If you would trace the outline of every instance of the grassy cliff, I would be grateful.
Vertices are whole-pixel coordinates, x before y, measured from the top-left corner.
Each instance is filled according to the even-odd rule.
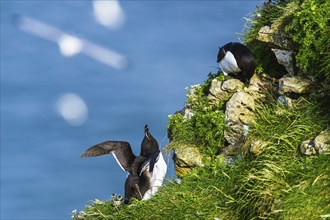
[[[223,80],[221,73],[209,75],[208,79],[199,87],[195,89],[194,97],[188,95],[187,102],[194,109],[194,115],[186,121],[180,113],[169,117],[169,125],[171,136],[171,142],[194,144],[204,157],[204,166],[196,168],[179,182],[173,180],[166,183],[152,199],[145,201],[134,200],[132,205],[115,206],[113,201],[94,201],[81,212],[74,213],[73,218],[78,219],[330,219],[330,151],[314,156],[304,156],[298,150],[302,141],[313,138],[330,125],[330,98],[328,94],[321,97],[313,95],[305,95],[299,98],[291,108],[278,103],[275,95],[271,93],[261,102],[256,105],[254,122],[250,124],[245,147],[240,158],[231,163],[225,163],[223,155],[219,154],[224,143],[223,131],[225,127],[224,120],[224,103],[211,104],[206,96],[212,79],[216,78]],[[329,86],[330,67],[329,42],[330,9],[329,1],[314,0],[274,1],[259,8],[248,22],[248,29],[244,35],[246,44],[252,49],[258,60],[258,71],[274,77],[280,77],[286,74],[281,67],[275,64],[274,58],[266,44],[259,42],[255,39],[259,29],[265,25],[270,25],[275,22],[280,23],[282,30],[291,34],[293,43],[296,47],[295,58],[299,68],[299,74],[313,78],[315,84],[324,84]],[[247,144],[254,140],[262,140],[264,144],[252,155]]]

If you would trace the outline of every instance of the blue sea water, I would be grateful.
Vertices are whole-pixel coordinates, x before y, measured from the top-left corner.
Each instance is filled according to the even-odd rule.
[[[126,16],[126,20],[122,27],[117,30],[110,30],[96,22],[93,16],[92,1],[1,1],[1,211],[0,219],[69,219],[73,209],[80,210],[93,199],[107,200],[114,193],[124,194],[123,186],[126,175],[110,155],[94,158],[79,158],[80,154],[91,145],[107,140],[125,140],[130,142],[134,152],[138,155],[144,131],[144,124],[148,124],[152,134],[163,147],[168,143],[166,135],[168,116],[183,107],[186,93],[185,87],[204,81],[209,72],[217,72],[216,58],[219,46],[231,41],[239,41],[240,33],[244,32],[245,19],[261,1],[121,1],[120,5]],[[119,71],[81,54],[71,57],[64,57],[56,44],[23,31],[13,24],[14,15],[26,16],[116,51],[128,58],[129,64],[127,69]],[[87,121],[78,126],[71,125],[56,111],[56,103],[61,96],[68,93],[74,93],[84,101],[88,109]],[[168,157],[169,170],[166,178],[174,178],[172,159]]]

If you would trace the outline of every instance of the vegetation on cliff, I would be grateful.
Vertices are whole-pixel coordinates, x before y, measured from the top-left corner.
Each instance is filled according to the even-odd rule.
[[[210,72],[208,80],[201,85],[194,85],[191,90],[187,89],[188,93],[186,103],[193,111],[193,116],[187,121],[182,114],[170,115],[168,127],[169,127],[168,134],[172,143],[171,145],[174,146],[176,142],[183,142],[187,144],[193,144],[198,147],[201,152],[212,157],[217,154],[219,150],[219,146],[223,145],[224,141],[223,131],[225,127],[224,122],[224,116],[225,118],[224,110],[225,102],[210,105],[206,95],[212,79],[217,78],[221,80],[224,79],[223,75],[211,74]]]
[[[330,81],[330,9],[330,2],[326,0],[308,0],[304,1],[298,0],[293,1],[287,0],[279,0],[260,8],[252,14],[252,18],[248,19],[247,31],[244,35],[245,42],[251,49],[256,56],[260,66],[269,74],[275,76],[280,76],[283,69],[276,61],[274,56],[269,47],[264,43],[262,43],[256,39],[259,31],[261,27],[268,25],[276,24],[282,33],[286,33],[292,46],[295,50],[296,54],[296,63],[300,68],[300,74],[315,76],[323,80]]]
[[[188,92],[186,105],[194,113],[186,115],[176,114],[169,117],[169,132],[171,144],[167,149],[174,149],[183,143],[195,145],[204,158],[204,166],[195,168],[180,181],[169,180],[154,197],[146,201],[133,200],[132,205],[116,206],[113,201],[94,201],[81,212],[74,213],[73,218],[80,219],[239,219],[330,219],[330,151],[312,156],[303,155],[299,151],[300,144],[306,140],[311,140],[330,125],[330,97],[328,93],[321,96],[304,94],[297,99],[291,107],[277,101],[278,94],[271,92],[267,93],[262,101],[257,102],[254,110],[255,118],[249,125],[249,130],[243,146],[243,150],[239,157],[229,162],[225,155],[220,153],[226,142],[223,132],[226,127],[224,122],[225,114],[225,101],[213,103],[207,98],[212,79],[225,80],[220,72],[215,74],[210,74],[207,80],[199,86],[195,86]],[[273,53],[266,43],[255,40],[261,27],[276,23],[282,31],[291,36],[292,44],[295,49],[295,60],[300,69],[297,74],[312,77],[315,84],[322,82],[329,86],[330,82],[329,28],[330,8],[329,1],[321,0],[276,1],[259,8],[249,21],[247,32],[244,34],[246,43],[257,57],[258,63],[257,71],[278,78],[286,74],[285,69],[278,64]],[[263,143],[251,153],[251,143],[257,140]]]

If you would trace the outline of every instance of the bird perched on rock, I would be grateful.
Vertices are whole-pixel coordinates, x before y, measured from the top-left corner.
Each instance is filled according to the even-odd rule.
[[[147,200],[156,193],[158,189],[162,184],[167,170],[167,166],[164,160],[162,153],[160,152],[158,143],[154,137],[150,134],[147,124],[145,127],[144,137],[141,144],[141,151],[139,156],[135,156],[132,151],[130,144],[125,141],[106,141],[91,147],[84,152],[80,157],[94,157],[108,154],[112,154],[122,169],[128,173],[125,183],[125,195],[124,202],[129,203],[132,198]]]
[[[250,79],[254,73],[256,66],[256,61],[254,56],[247,47],[240,43],[234,42],[230,42],[219,48],[217,59],[220,68],[225,76],[231,75],[245,83],[248,83]]]

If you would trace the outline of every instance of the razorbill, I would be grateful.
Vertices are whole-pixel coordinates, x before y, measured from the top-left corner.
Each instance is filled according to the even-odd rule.
[[[128,204],[132,198],[147,200],[156,193],[158,189],[162,184],[167,170],[167,166],[162,154],[159,149],[159,146],[156,140],[150,133],[147,124],[145,127],[144,137],[141,144],[141,152],[139,156],[135,156],[132,151],[130,144],[125,141],[107,141],[93,146],[86,150],[80,157],[94,157],[108,154],[112,154],[122,169],[128,173],[125,183],[125,195],[124,202]]]
[[[256,61],[254,56],[246,46],[240,43],[234,42],[230,42],[219,48],[217,59],[220,68],[225,76],[231,75],[245,83],[248,83],[250,79],[254,73],[256,66]]]

